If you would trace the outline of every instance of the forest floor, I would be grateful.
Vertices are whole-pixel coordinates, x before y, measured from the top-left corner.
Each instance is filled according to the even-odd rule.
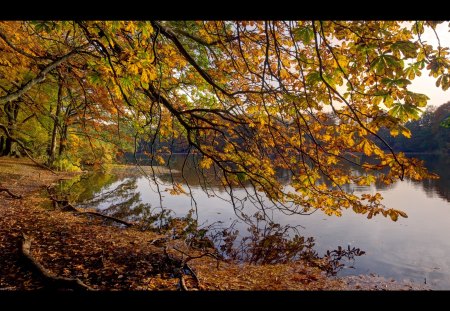
[[[381,278],[372,278],[365,276],[346,278],[330,278],[321,270],[301,262],[285,264],[261,265],[238,264],[219,260],[208,255],[207,251],[189,247],[181,240],[173,240],[152,231],[144,231],[135,226],[124,228],[106,223],[104,219],[83,213],[70,212],[54,207],[45,188],[61,179],[67,179],[79,174],[61,172],[56,174],[38,167],[29,160],[3,157],[0,161],[0,188],[6,188],[13,194],[23,196],[15,199],[5,191],[0,192],[0,290],[32,290],[43,289],[47,284],[41,275],[24,263],[24,254],[21,250],[23,233],[31,243],[30,255],[50,273],[55,276],[78,279],[91,288],[97,290],[178,290],[182,289],[195,290],[405,290],[428,289],[419,285],[399,283]]]

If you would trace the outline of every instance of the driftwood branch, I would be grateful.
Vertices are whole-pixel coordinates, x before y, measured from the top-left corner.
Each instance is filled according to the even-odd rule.
[[[80,213],[84,214],[88,214],[105,218],[122,224],[128,227],[134,226],[133,225],[133,224],[129,222],[122,220],[118,218],[102,214],[97,212],[89,211],[82,211],[76,210]]]
[[[87,285],[77,278],[75,279],[56,276],[54,275],[38,262],[31,254],[31,240],[23,233],[19,249],[22,256],[26,262],[29,267],[41,277],[44,282],[49,288],[56,289],[64,289],[77,290],[90,291],[95,290]]]
[[[8,189],[6,188],[0,187],[0,192],[5,192],[11,196],[12,198],[17,199],[21,199],[22,197],[21,195],[17,195],[13,193]]]
[[[183,277],[183,273],[180,273],[179,279],[179,283],[180,287],[183,291],[188,291],[188,289],[186,285]]]

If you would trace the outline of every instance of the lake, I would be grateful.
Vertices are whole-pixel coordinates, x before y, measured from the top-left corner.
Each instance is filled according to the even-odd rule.
[[[384,205],[407,212],[408,218],[400,218],[395,222],[380,215],[370,219],[351,210],[344,210],[342,217],[328,216],[320,211],[307,215],[288,215],[275,208],[268,207],[265,211],[275,226],[269,225],[252,201],[256,199],[266,202],[262,193],[252,199],[243,188],[234,190],[234,195],[239,199],[233,208],[226,191],[213,182],[213,175],[207,177],[212,188],[206,193],[202,188],[202,181],[188,164],[182,175],[179,170],[183,161],[183,155],[173,158],[174,171],[172,175],[163,170],[156,176],[156,181],[141,174],[129,174],[125,171],[119,174],[95,174],[84,177],[78,182],[70,184],[71,199],[78,202],[78,207],[93,207],[107,214],[132,220],[147,219],[161,226],[168,218],[189,216],[197,220],[198,227],[208,229],[208,234],[225,257],[256,262],[275,262],[281,258],[255,256],[255,247],[251,248],[250,242],[274,236],[278,247],[283,239],[285,245],[292,245],[285,242],[296,235],[302,240],[296,245],[303,247],[302,256],[310,255],[323,256],[327,252],[339,260],[340,266],[336,270],[337,276],[373,274],[401,281],[427,284],[433,289],[450,289],[450,158],[444,155],[416,155],[426,161],[427,168],[440,175],[441,179],[416,182],[405,180],[388,186],[356,187],[350,189],[356,192],[379,192],[384,198]],[[193,199],[187,194],[171,195],[169,190],[172,178],[183,185],[189,184]],[[235,247],[231,252],[228,246]]]

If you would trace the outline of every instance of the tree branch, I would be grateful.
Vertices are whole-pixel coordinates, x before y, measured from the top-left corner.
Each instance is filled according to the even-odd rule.
[[[364,129],[368,132],[373,135],[381,141],[389,150],[393,156],[396,163],[399,164],[402,173],[399,177],[400,181],[404,179],[405,170],[404,165],[397,157],[394,151],[390,146],[384,139],[364,125],[358,116],[354,108],[336,89],[327,82],[323,76],[323,67],[322,60],[319,49],[317,38],[317,31],[313,20],[312,23],[313,30],[314,36],[315,50],[318,58],[319,64],[319,74],[323,83],[327,86],[326,87],[339,97],[343,101],[353,114],[357,123]]]
[[[78,52],[78,49],[75,49],[46,66],[36,77],[30,80],[23,85],[16,91],[4,96],[0,96],[0,104],[2,104],[15,100],[19,98],[35,85],[45,80],[46,76],[49,72],[57,67],[63,63]]]
[[[202,77],[205,81],[213,87],[218,90],[225,95],[229,97],[232,97],[239,94],[256,94],[273,93],[270,91],[251,91],[253,90],[243,91],[229,92],[220,86],[211,78],[207,72],[203,70],[200,66],[187,51],[182,44],[178,39],[171,29],[168,29],[157,23],[152,20],[152,26],[155,28],[159,28],[161,34],[173,42],[178,50],[185,58],[195,69]]]
[[[35,60],[39,58],[39,56],[35,56],[25,52],[26,51],[21,50],[12,44],[4,34],[0,31],[0,38],[11,48],[18,53],[27,57]]]

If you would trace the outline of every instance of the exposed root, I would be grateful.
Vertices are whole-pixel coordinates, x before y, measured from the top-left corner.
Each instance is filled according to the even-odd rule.
[[[94,289],[87,285],[77,278],[75,279],[68,278],[56,276],[54,275],[38,262],[31,254],[31,240],[24,234],[22,234],[22,237],[19,250],[27,265],[29,267],[36,273],[37,273],[44,283],[50,289],[62,290],[66,289],[70,290],[74,290],[93,291]]]
[[[183,273],[180,273],[179,279],[179,283],[181,290],[185,291],[189,291],[186,285],[183,277]]]
[[[189,271],[189,273],[193,278],[195,281],[197,288],[200,288],[200,281],[197,275],[193,269],[188,265],[188,262],[194,259],[198,259],[207,256],[213,258],[217,260],[217,268],[219,268],[219,264],[220,260],[215,254],[209,252],[205,252],[200,255],[196,256],[192,256],[179,249],[175,247],[173,247],[173,249],[187,256],[184,260],[181,261],[181,266],[179,274],[179,280],[180,289],[187,291],[188,289],[186,286],[184,279],[185,270]]]
[[[0,192],[5,192],[11,196],[12,198],[17,199],[21,199],[22,197],[21,195],[17,195],[13,193],[8,189],[6,188],[0,187]]]

